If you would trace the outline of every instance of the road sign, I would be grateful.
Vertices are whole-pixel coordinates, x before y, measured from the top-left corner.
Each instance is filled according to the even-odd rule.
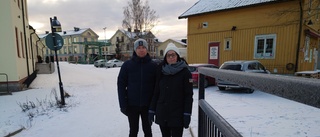
[[[53,37],[52,33],[49,33],[46,37],[45,39],[47,47],[52,50],[55,50],[55,46],[53,40],[52,36]],[[55,37],[56,43],[56,50],[60,50],[64,44],[63,42],[63,38],[58,34],[57,33],[53,33]]]

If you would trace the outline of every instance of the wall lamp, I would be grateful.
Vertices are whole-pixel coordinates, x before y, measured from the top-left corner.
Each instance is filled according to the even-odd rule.
[[[312,23],[311,18],[307,24],[308,25],[313,25],[313,21]]]
[[[235,26],[234,26],[230,29],[233,31],[235,31],[237,27]]]

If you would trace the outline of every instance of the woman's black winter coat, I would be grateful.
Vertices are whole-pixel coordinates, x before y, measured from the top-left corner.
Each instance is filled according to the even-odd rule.
[[[192,110],[193,97],[192,99],[193,93],[192,76],[190,72],[187,68],[182,69],[181,71],[173,75],[166,75],[162,74],[162,65],[159,65],[157,69],[157,78],[154,95],[149,109],[155,111],[156,118],[155,119],[155,123],[163,126],[176,127],[183,127],[183,118],[185,112],[191,114]]]
[[[133,57],[129,60],[124,63],[121,68],[118,77],[117,86],[118,84],[118,95],[120,106],[120,108],[125,109],[129,106],[133,106],[144,107],[144,106],[149,107],[152,97],[154,89],[154,87],[156,79],[156,63],[153,62],[150,57],[148,53],[144,58],[139,58],[134,51]]]

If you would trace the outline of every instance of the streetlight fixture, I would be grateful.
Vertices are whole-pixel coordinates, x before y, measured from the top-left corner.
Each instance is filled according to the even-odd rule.
[[[53,43],[55,54],[57,67],[59,80],[59,85],[61,100],[61,105],[63,105],[64,107],[65,103],[64,94],[63,85],[61,81],[60,69],[59,65],[59,61],[57,53],[58,47],[60,50],[63,44],[63,41],[59,41],[59,42],[57,45],[56,36],[60,36],[61,37],[60,35],[55,33],[56,32],[61,32],[61,25],[59,21],[58,21],[56,16],[54,16],[53,20],[50,16],[50,22],[51,26],[52,36]]]
[[[106,54],[108,54],[109,51],[107,47],[106,46],[107,41],[106,36],[106,31],[107,27],[105,27],[103,28],[104,32],[105,40],[105,44]],[[107,56],[107,55],[105,55],[105,60]]]

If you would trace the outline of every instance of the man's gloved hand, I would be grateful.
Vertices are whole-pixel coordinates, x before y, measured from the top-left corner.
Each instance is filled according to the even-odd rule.
[[[191,114],[187,113],[184,113],[184,118],[183,119],[184,121],[183,122],[184,128],[188,128],[191,120]]]
[[[149,115],[148,119],[149,117],[149,121],[150,127],[154,121],[155,111],[149,110]]]
[[[120,110],[123,114],[127,116],[127,109],[125,108],[121,108]]]

